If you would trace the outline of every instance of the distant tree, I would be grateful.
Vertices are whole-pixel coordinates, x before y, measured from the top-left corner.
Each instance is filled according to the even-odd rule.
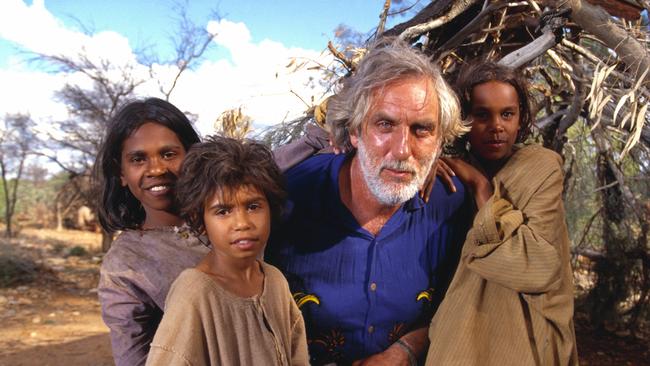
[[[188,3],[182,2],[175,5],[175,9],[178,13],[178,32],[173,36],[177,54],[171,61],[161,62],[156,57],[137,50],[136,57],[141,63],[134,61],[121,64],[114,63],[107,59],[91,56],[85,49],[81,49],[77,55],[63,54],[39,54],[37,58],[57,71],[74,76],[71,80],[85,79],[86,83],[68,82],[56,95],[59,100],[67,106],[69,119],[54,122],[54,132],[49,134],[50,148],[55,151],[67,150],[66,159],[61,159],[58,155],[48,154],[47,156],[69,174],[71,181],[64,189],[76,189],[84,205],[92,208],[96,212],[96,194],[88,182],[91,177],[96,156],[110,119],[122,105],[136,96],[136,89],[149,80],[157,81],[161,93],[168,99],[175,88],[182,74],[202,58],[215,35],[209,33],[203,28],[197,26],[188,18],[186,10]],[[156,71],[160,66],[167,67],[176,67],[176,72],[169,84],[157,78],[160,76]],[[57,202],[65,207],[75,195],[67,193],[61,193]],[[103,233],[102,249],[107,250],[110,246],[112,239],[107,233]]]
[[[2,119],[2,128],[0,131],[0,173],[3,187],[5,235],[10,238],[15,235],[13,224],[13,219],[18,198],[18,193],[19,187],[24,171],[25,163],[28,156],[36,146],[38,140],[33,131],[33,122],[29,115],[17,114],[7,115]]]

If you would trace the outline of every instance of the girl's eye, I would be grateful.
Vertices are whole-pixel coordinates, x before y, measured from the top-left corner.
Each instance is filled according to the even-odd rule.
[[[507,111],[502,113],[502,117],[505,119],[509,119],[513,117],[514,115],[514,113],[510,111]]]
[[[261,208],[261,204],[257,203],[252,203],[248,205],[248,210],[253,211],[257,210]]]
[[[472,112],[472,117],[477,120],[484,120],[488,118],[488,114],[485,112],[482,111]]]
[[[223,216],[228,215],[231,211],[230,209],[222,208],[224,209],[220,209],[216,210],[215,215],[219,216]]]

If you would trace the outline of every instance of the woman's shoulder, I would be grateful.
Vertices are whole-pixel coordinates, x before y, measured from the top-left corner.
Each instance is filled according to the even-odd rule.
[[[133,265],[141,261],[142,249],[143,251],[142,238],[143,232],[138,230],[127,230],[118,234],[111,244],[109,249],[103,258],[102,265],[102,270],[107,271],[116,271],[132,269]]]
[[[506,167],[499,172],[499,175],[503,177],[512,175],[516,175],[519,179],[536,178],[540,178],[556,172],[561,172],[563,163],[561,156],[555,152],[540,145],[532,144],[518,147],[507,163]]]
[[[528,145],[523,145],[517,148],[513,157],[517,157],[522,163],[525,162],[537,164],[541,164],[545,163],[557,165],[562,165],[562,157],[556,152],[541,145],[537,144],[530,144]]]
[[[193,260],[189,262],[192,266],[196,263],[195,259],[199,259],[208,252],[208,248],[197,238],[184,231],[173,231],[173,229],[160,229],[158,230],[125,230],[116,237],[109,250],[103,258],[102,269],[106,271],[140,270],[147,264],[158,265],[162,262],[174,260],[179,263],[186,263],[188,258]]]

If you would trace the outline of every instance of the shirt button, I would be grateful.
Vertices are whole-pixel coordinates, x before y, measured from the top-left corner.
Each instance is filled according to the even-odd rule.
[[[370,325],[368,328],[368,333],[372,333],[371,334],[373,333],[375,329],[374,326]]]
[[[373,282],[373,283],[370,284],[370,290],[372,291],[376,291],[377,287],[377,284]]]

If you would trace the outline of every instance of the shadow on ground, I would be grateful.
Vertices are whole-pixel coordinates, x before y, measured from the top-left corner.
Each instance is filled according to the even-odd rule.
[[[3,350],[0,354],[0,365],[5,366],[46,366],[50,365],[81,366],[91,365],[98,366],[108,366],[114,364],[112,359],[109,336],[105,333],[91,336],[70,342],[38,346],[23,350],[12,354],[10,350]]]

